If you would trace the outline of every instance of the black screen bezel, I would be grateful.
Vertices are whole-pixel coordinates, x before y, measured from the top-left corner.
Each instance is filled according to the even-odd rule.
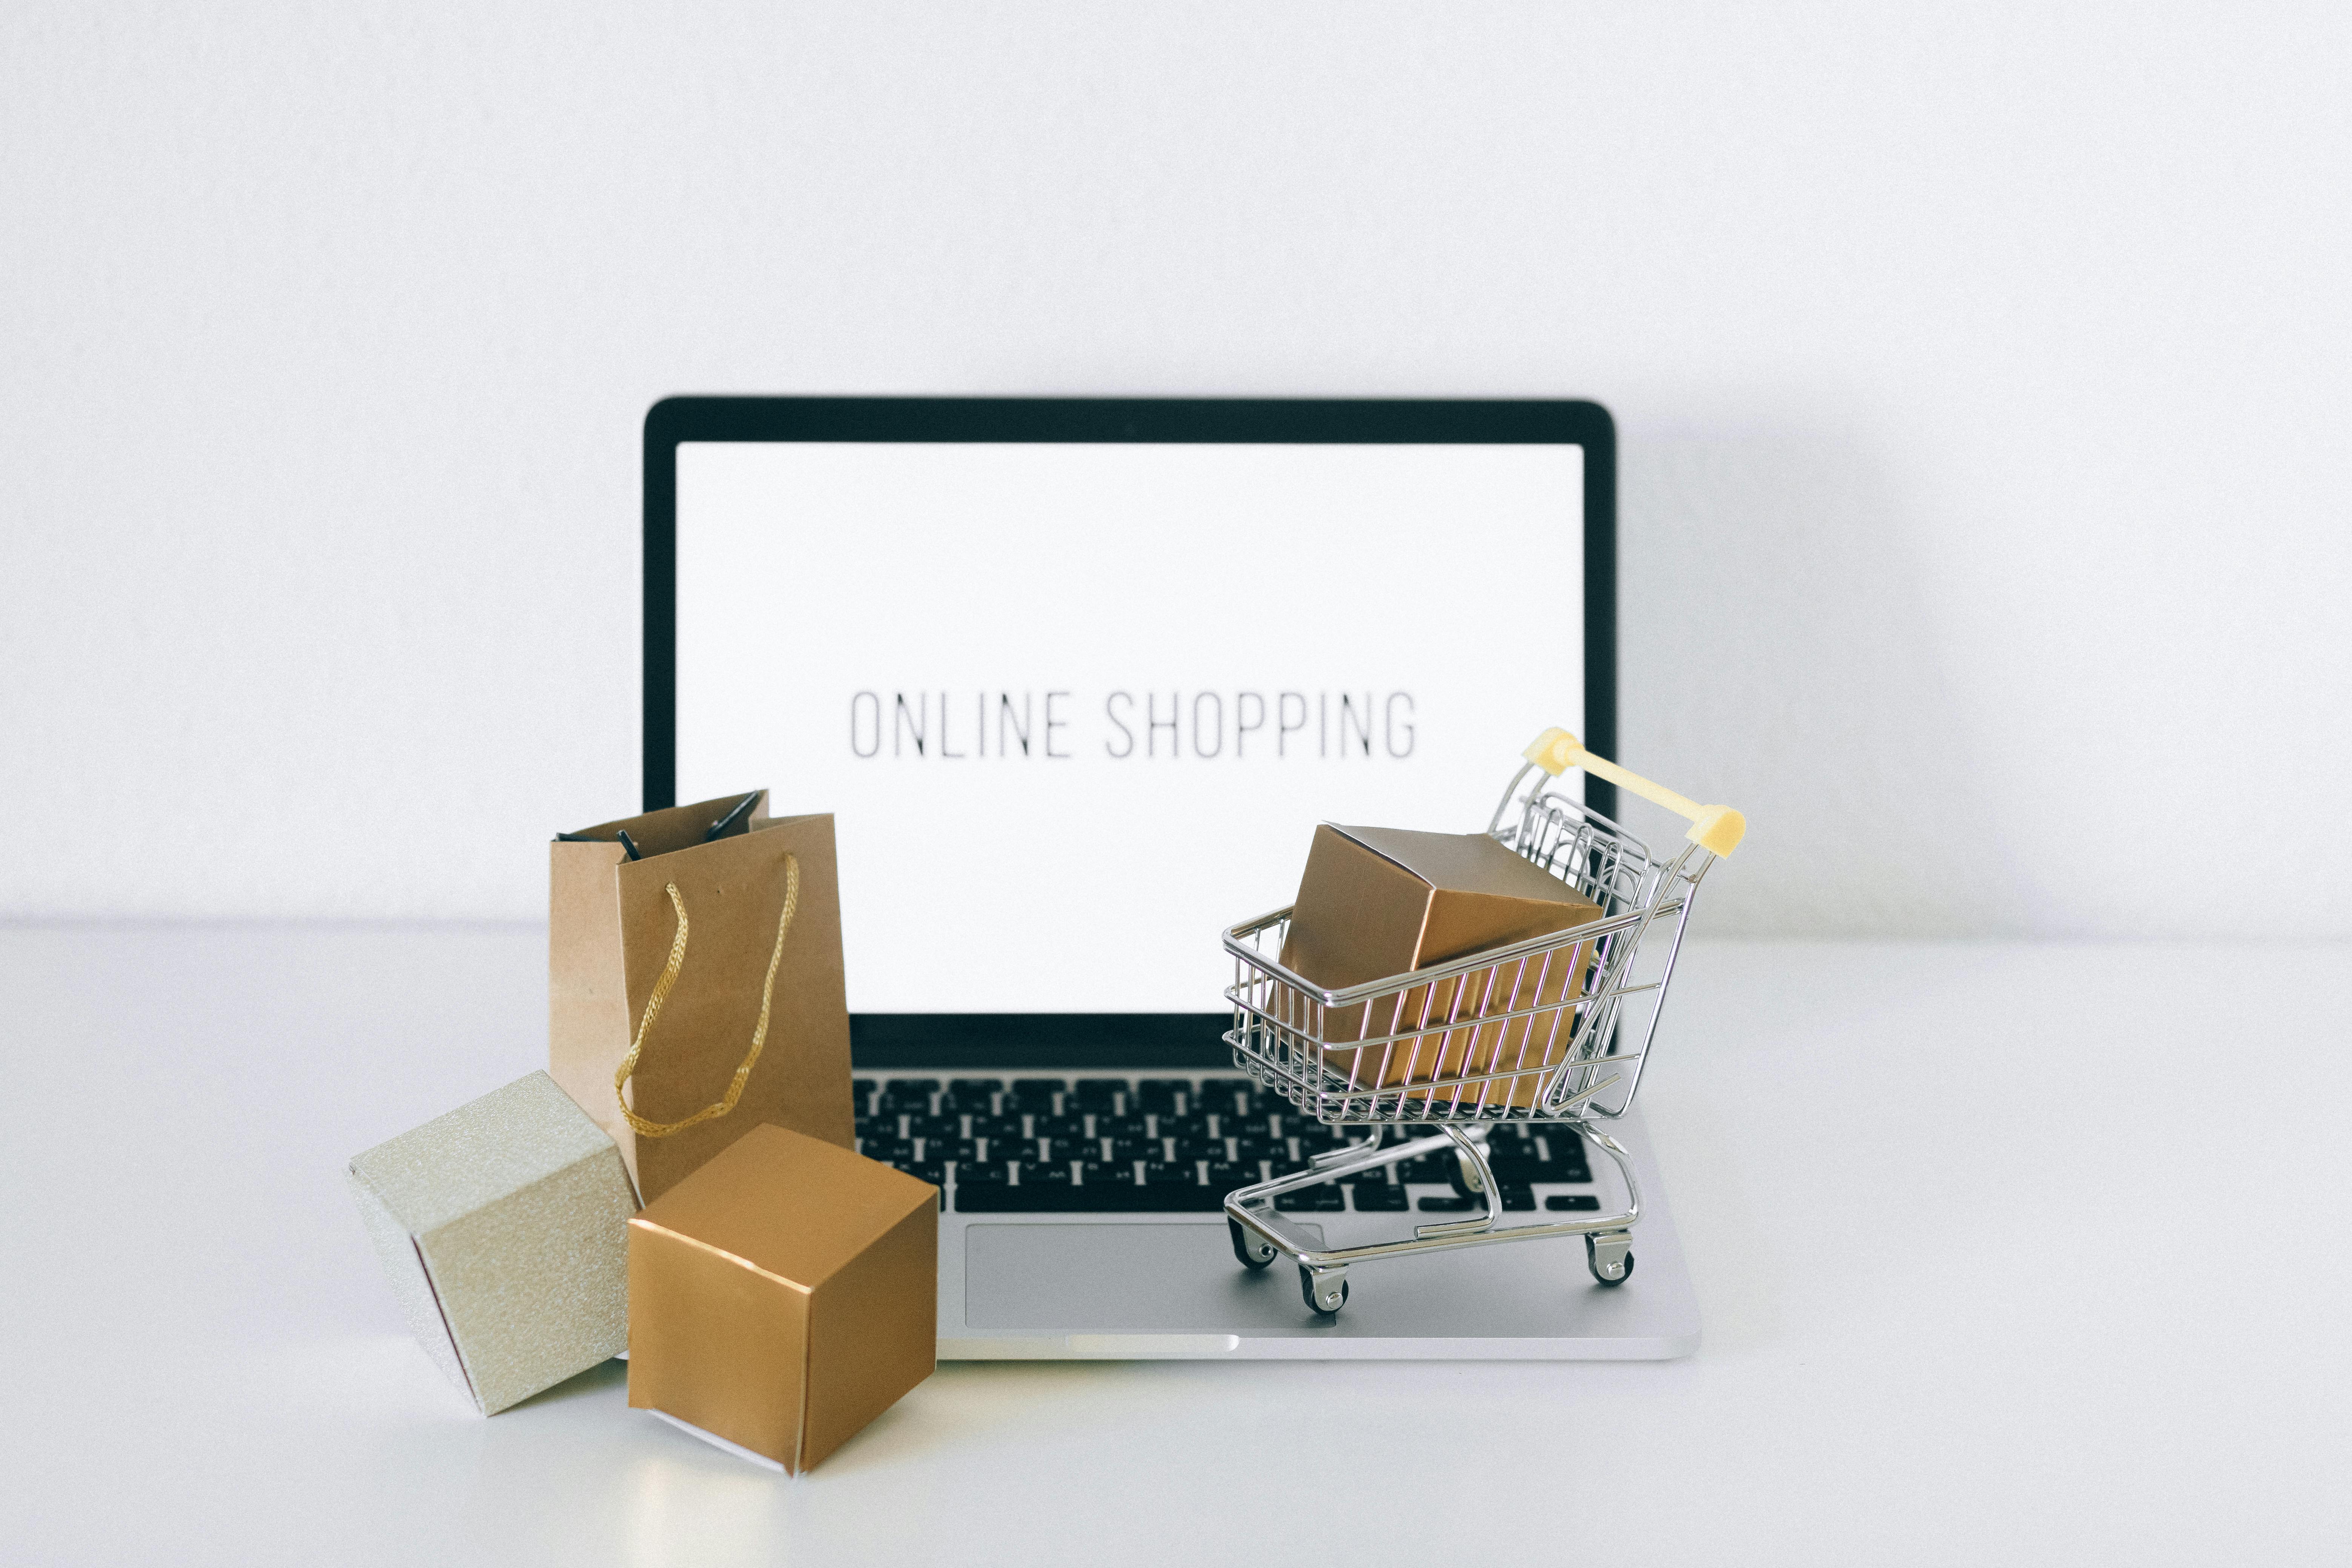
[[[1615,441],[1612,417],[1596,402],[1571,400],[1203,399],[742,396],[665,397],[649,409],[644,426],[643,788],[646,811],[675,805],[676,691],[676,458],[679,443],[786,441],[1309,444],[1532,444],[1583,447],[1584,741],[1596,753],[1612,755],[1616,745]],[[1184,1068],[1229,1065],[1221,1036],[1231,1016],[1215,1014],[852,1014],[853,1059],[861,1067]],[[1584,793],[1597,811],[1614,815],[1614,787],[1589,779]]]

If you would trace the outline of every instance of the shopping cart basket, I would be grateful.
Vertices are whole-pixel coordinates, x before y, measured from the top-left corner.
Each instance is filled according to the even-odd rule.
[[[1588,752],[1564,730],[1549,729],[1528,748],[1486,831],[1600,907],[1598,921],[1336,991],[1321,988],[1278,962],[1292,911],[1287,907],[1227,930],[1223,942],[1235,966],[1230,1044],[1238,1068],[1325,1126],[1369,1129],[1367,1137],[1314,1155],[1305,1169],[1232,1192],[1223,1202],[1236,1258],[1253,1270],[1285,1254],[1296,1259],[1308,1308],[1335,1314],[1347,1300],[1349,1266],[1368,1259],[1511,1241],[1583,1236],[1591,1275],[1601,1286],[1620,1286],[1633,1274],[1632,1229],[1640,1216],[1640,1196],[1627,1152],[1605,1126],[1626,1113],[1637,1089],[1692,907],[1707,868],[1739,845],[1745,818],[1727,806],[1703,806]],[[1281,1195],[1451,1148],[1464,1190],[1486,1208],[1477,1217],[1417,1226],[1410,1238],[1336,1247],[1276,1208]],[[1487,1146],[1496,1129],[1512,1123],[1581,1138],[1608,1156],[1622,1179],[1623,1210],[1596,1217],[1507,1225]],[[1665,858],[1606,817],[1551,787],[1573,765],[1691,820],[1685,842]]]

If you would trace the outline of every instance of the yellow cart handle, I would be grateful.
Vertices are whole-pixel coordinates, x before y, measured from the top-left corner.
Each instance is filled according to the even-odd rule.
[[[1693,822],[1686,837],[1719,857],[1729,857],[1744,837],[1745,821],[1742,813],[1725,805],[1704,805],[1634,773],[1585,749],[1576,737],[1560,728],[1548,728],[1523,753],[1527,761],[1556,777],[1572,765],[1633,793]]]

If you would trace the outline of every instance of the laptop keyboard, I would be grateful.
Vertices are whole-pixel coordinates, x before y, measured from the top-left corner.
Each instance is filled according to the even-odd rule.
[[[965,1213],[1215,1213],[1230,1190],[1304,1168],[1312,1155],[1366,1136],[1365,1130],[1328,1128],[1240,1077],[939,1079],[878,1076],[853,1080],[857,1149],[943,1188],[943,1204]],[[1506,1125],[1493,1129],[1488,1153],[1505,1210],[1598,1211],[1591,1173],[1581,1139],[1565,1128]],[[1278,1197],[1276,1208],[1309,1212],[1474,1212],[1483,1205],[1462,1187],[1457,1161],[1449,1149]]]

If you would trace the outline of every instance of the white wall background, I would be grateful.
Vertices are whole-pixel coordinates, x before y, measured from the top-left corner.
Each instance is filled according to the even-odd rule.
[[[668,392],[1592,395],[1622,426],[1625,760],[1752,817],[1750,847],[1719,880],[1712,930],[1774,933],[2352,933],[2352,852],[2338,827],[2347,765],[2352,385],[2352,47],[2335,5],[1752,5],[1237,4],[84,6],[13,0],[0,15],[0,800],[16,836],[0,864],[0,915],[524,917],[541,911],[548,834],[635,805],[638,420]]]

